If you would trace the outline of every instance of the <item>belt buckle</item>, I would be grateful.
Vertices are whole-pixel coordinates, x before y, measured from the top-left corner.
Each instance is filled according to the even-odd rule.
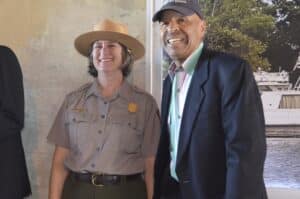
[[[95,186],[99,187],[103,187],[105,185],[100,183],[99,185],[98,183],[97,185],[96,181],[98,175],[99,177],[99,174],[92,174],[91,179],[92,184]]]

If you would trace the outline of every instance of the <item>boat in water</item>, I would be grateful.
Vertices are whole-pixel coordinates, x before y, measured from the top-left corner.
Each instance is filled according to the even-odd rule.
[[[289,81],[289,73],[284,71],[278,72],[269,73],[264,71],[259,71],[254,73],[255,78],[259,89],[260,90],[264,111],[266,126],[266,132],[268,137],[300,137],[300,76],[294,85]]]

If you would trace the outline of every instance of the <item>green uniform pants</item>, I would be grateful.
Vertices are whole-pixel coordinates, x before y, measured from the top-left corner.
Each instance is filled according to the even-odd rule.
[[[139,179],[126,182],[122,182],[116,185],[109,185],[98,187],[94,185],[89,183],[83,182],[77,180],[73,177],[69,175],[66,180],[64,186],[62,197],[62,199],[146,199],[147,197],[146,192],[146,188],[144,180],[140,178]]]

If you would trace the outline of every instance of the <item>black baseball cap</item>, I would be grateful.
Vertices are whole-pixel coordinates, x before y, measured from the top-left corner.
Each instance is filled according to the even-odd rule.
[[[178,12],[184,15],[184,16],[188,16],[193,14],[197,14],[202,20],[203,18],[203,17],[199,4],[198,0],[166,0],[163,5],[154,15],[152,19],[153,22],[159,21],[163,12],[167,10],[173,10]]]

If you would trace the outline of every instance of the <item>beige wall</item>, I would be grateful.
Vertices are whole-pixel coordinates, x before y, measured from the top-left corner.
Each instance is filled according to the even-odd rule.
[[[66,93],[71,91],[90,79],[86,72],[87,68],[87,60],[76,52],[73,46],[73,42],[75,37],[84,32],[91,29],[92,25],[103,18],[108,17],[124,23],[129,24],[129,31],[141,41],[145,44],[146,24],[146,0],[111,0],[107,1],[101,0],[0,0],[0,44],[9,46],[14,50],[18,57],[22,67],[24,79],[26,110],[25,128],[23,132],[23,139],[33,192],[32,198],[42,199],[47,198],[47,188],[53,147],[46,142],[46,137],[58,109]],[[129,80],[141,87],[145,87],[145,62],[144,59],[137,63]]]

